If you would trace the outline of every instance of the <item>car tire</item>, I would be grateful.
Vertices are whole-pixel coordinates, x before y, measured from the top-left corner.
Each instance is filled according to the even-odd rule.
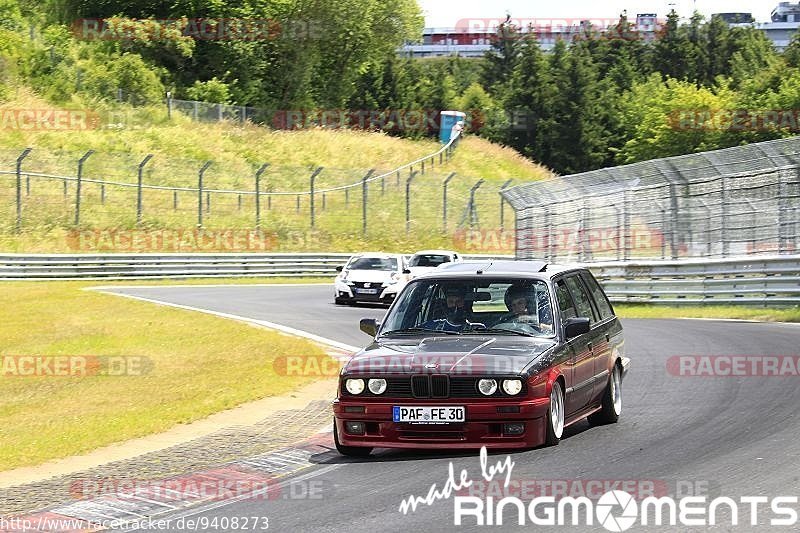
[[[615,364],[603,395],[601,409],[588,417],[587,418],[590,424],[595,425],[615,424],[619,419],[622,407],[622,372],[619,364]]]
[[[370,455],[373,449],[372,447],[367,447],[345,446],[340,444],[338,437],[338,432],[336,422],[334,419],[333,431],[335,447],[341,455],[351,457],[366,457]]]
[[[565,417],[565,408],[564,393],[560,381],[556,380],[553,384],[550,396],[550,404],[546,418],[547,423],[545,445],[550,446],[558,445],[563,434]]]

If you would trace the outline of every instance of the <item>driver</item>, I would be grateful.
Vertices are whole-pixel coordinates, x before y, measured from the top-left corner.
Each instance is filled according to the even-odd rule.
[[[464,287],[454,285],[452,286],[448,286],[445,290],[447,311],[446,309],[446,320],[454,324],[462,324],[466,322],[466,306],[465,295],[466,291]]]
[[[528,287],[517,285],[512,285],[506,291],[504,301],[509,311],[500,318],[497,324],[506,323],[524,323],[545,332],[552,332],[552,327],[549,322],[549,302],[546,300],[537,302],[533,293],[535,290]],[[540,297],[546,298],[545,293],[540,293]],[[543,315],[540,318],[540,307]]]
[[[446,308],[441,309],[442,313],[438,314],[438,318],[433,318],[420,325],[421,328],[437,331],[450,331],[461,332],[469,323],[467,319],[468,308],[467,307],[467,288],[460,285],[449,285],[444,288],[445,302]]]

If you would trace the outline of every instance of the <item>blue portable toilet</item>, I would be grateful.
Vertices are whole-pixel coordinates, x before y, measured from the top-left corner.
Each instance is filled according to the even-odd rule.
[[[463,112],[457,111],[441,111],[440,130],[440,140],[443,144],[447,144],[450,140],[453,132],[453,127],[459,122],[464,123],[467,115]]]

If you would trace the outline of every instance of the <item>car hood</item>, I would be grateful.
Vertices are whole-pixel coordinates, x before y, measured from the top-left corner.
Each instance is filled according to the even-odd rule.
[[[391,280],[391,275],[396,271],[366,270],[349,270],[347,276],[347,281],[362,282],[386,282]]]
[[[398,374],[419,373],[436,373],[458,375],[517,374],[555,345],[555,340],[514,336],[464,335],[460,336],[416,336],[412,338],[381,339],[354,355],[344,367],[344,372],[361,374],[372,373]]]

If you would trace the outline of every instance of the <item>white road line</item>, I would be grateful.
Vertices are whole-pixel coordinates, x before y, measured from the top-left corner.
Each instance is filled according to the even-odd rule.
[[[90,287],[83,289],[85,290],[130,289],[153,288],[213,288],[248,287],[289,287],[324,286],[330,283],[320,283],[291,283],[281,284],[277,283],[253,284],[191,284],[161,285],[147,285],[143,284],[139,285],[118,285]]]
[[[102,290],[99,288],[90,288],[90,290],[98,290],[104,293],[166,306],[176,308],[204,313],[261,326],[279,331],[291,335],[308,339],[318,343],[354,353],[360,350],[361,348],[349,345],[308,332],[271,322],[228,313],[220,312],[202,308],[168,302],[151,298]]]

